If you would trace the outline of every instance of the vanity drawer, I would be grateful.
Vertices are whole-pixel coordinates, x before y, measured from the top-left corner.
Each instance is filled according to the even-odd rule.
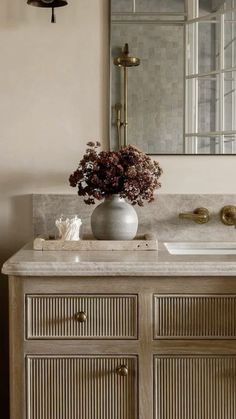
[[[55,295],[26,295],[26,335],[27,339],[85,339],[91,338],[102,339],[137,339],[137,295],[106,295],[94,294],[84,295]]]
[[[154,295],[154,339],[236,339],[236,295],[216,295],[211,294],[207,295]]]

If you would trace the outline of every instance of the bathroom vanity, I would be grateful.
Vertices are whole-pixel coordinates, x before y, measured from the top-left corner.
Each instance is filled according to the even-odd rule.
[[[217,419],[236,419],[236,255],[171,255],[161,243],[159,252],[152,251],[130,252],[77,252],[33,251],[29,244],[4,264],[3,272],[9,276],[10,302],[10,357],[11,379],[11,419]]]

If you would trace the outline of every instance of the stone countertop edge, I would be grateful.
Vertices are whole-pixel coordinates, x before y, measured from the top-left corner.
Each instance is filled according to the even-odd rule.
[[[170,255],[161,243],[160,251],[132,251],[128,252],[116,251],[84,251],[80,252],[70,251],[62,251],[58,252],[52,251],[36,251],[32,250],[32,243],[29,243],[20,250],[7,261],[3,264],[2,273],[11,276],[51,276],[57,277],[61,276],[65,277],[74,276],[94,276],[98,277],[111,276],[123,276],[127,277],[144,276],[171,276],[175,277],[184,276],[195,276],[199,277],[214,276],[236,276],[236,255],[218,256],[195,256],[182,256]]]

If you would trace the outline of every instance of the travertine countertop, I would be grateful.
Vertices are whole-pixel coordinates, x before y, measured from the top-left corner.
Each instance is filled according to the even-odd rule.
[[[32,250],[32,244],[28,244],[13,256],[3,265],[2,272],[7,275],[24,276],[132,276],[236,276],[236,255],[224,256],[189,256],[174,256],[169,254],[162,244],[159,245],[160,249],[158,252],[152,251],[102,251],[98,252],[94,251],[83,251],[79,252],[75,251],[36,251]]]

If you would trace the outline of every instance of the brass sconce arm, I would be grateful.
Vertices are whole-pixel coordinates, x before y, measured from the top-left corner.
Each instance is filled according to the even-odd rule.
[[[68,4],[67,0],[27,0],[27,4],[33,6],[43,8],[50,8],[52,11],[51,17],[51,21],[52,23],[56,23],[55,10],[55,8],[63,7],[67,5]]]
[[[199,224],[204,224],[208,222],[210,218],[209,210],[201,207],[196,209],[192,212],[181,213],[179,214],[179,218],[184,219],[188,219],[193,221]]]

